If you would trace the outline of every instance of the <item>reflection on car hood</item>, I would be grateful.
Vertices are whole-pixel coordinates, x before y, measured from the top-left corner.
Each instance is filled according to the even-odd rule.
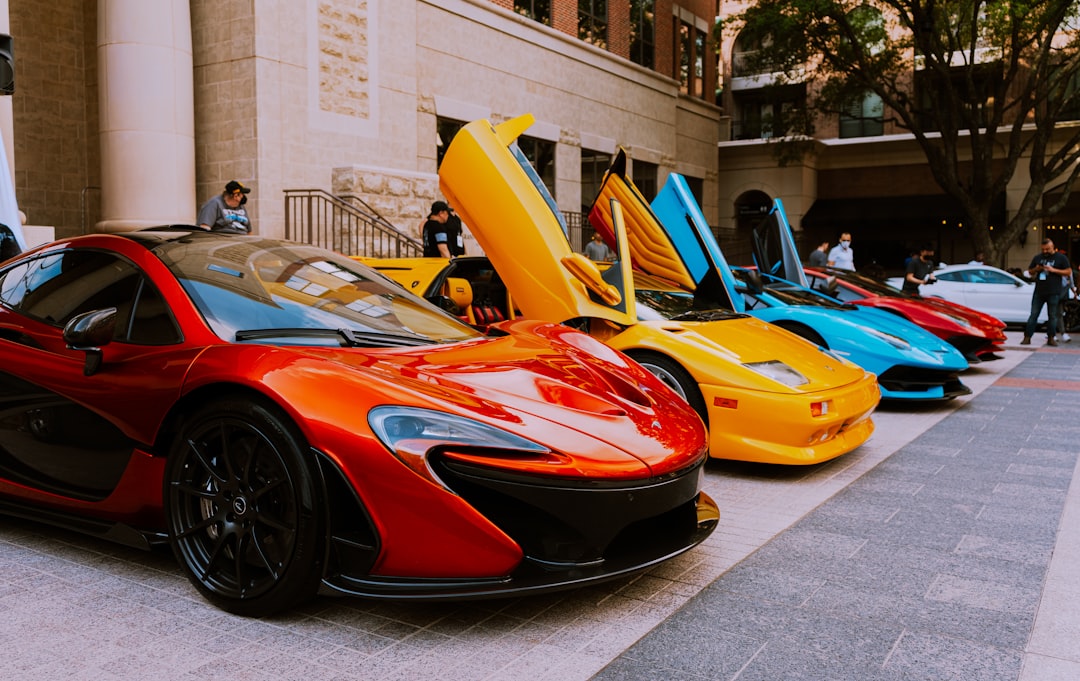
[[[388,384],[387,403],[393,403],[393,392],[400,391],[427,398],[434,410],[451,403],[454,411],[552,446],[588,437],[611,445],[603,451],[604,464],[632,459],[639,463],[638,475],[660,475],[691,466],[705,453],[704,427],[695,413],[648,372],[597,340],[564,326],[532,321],[514,321],[503,326],[508,335],[444,345],[370,352],[304,347],[303,352],[328,358],[379,378]],[[590,448],[576,445],[575,456]]]
[[[808,380],[807,384],[792,388],[775,383],[773,392],[814,392],[844,386],[860,380],[865,371],[855,364],[823,352],[804,339],[777,326],[748,315],[719,322],[654,321],[641,324],[668,331],[675,342],[695,346],[706,351],[714,362],[728,361],[737,364],[754,364],[779,360],[799,372]],[[755,389],[766,389],[766,381],[754,381]],[[732,375],[727,372],[717,372],[717,375]],[[748,386],[752,377],[747,377]]]

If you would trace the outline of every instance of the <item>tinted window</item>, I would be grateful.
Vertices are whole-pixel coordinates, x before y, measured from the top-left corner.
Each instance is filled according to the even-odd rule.
[[[194,233],[186,238],[168,242],[155,249],[155,254],[169,267],[215,333],[229,342],[262,342],[295,345],[340,345],[342,340],[377,346],[391,346],[467,340],[481,337],[480,333],[369,268],[345,256],[306,245],[253,238],[220,238],[207,233]]]
[[[1001,273],[991,270],[971,270],[966,273],[965,280],[972,283],[1003,284],[1007,284],[1011,285],[1015,283],[1013,279]]]
[[[13,267],[0,275],[0,300],[19,313],[57,327],[64,327],[73,317],[86,312],[114,307],[118,310],[116,340],[155,344],[171,343],[179,341],[179,333],[161,296],[133,264],[106,252],[80,250],[48,254]]]

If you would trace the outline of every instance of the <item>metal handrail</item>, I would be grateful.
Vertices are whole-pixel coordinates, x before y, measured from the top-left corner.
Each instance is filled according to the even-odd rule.
[[[362,198],[352,195],[336,196],[319,189],[285,189],[285,238],[315,245],[349,255],[360,255],[372,257],[413,257],[422,255],[423,249],[420,241],[399,230],[378,214]]]

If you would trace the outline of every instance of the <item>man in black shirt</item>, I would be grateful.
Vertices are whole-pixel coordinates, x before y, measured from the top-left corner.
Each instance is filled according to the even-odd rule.
[[[424,250],[423,257],[438,257],[449,258],[464,254],[463,239],[461,222],[445,201],[435,201],[432,205],[428,220],[424,223],[422,236]]]
[[[933,283],[934,279],[933,274],[936,265],[934,255],[934,249],[928,245],[924,245],[920,250],[920,257],[914,257],[908,262],[902,288],[903,292],[918,294],[920,285]]]
[[[1056,337],[1056,328],[1059,315],[1059,303],[1063,287],[1062,278],[1070,275],[1071,268],[1067,257],[1062,253],[1056,252],[1052,239],[1044,238],[1041,244],[1041,252],[1033,258],[1025,273],[1036,280],[1033,292],[1030,315],[1027,321],[1021,345],[1029,345],[1037,325],[1038,317],[1044,305],[1047,306],[1048,318],[1047,322],[1048,346],[1057,346]]]

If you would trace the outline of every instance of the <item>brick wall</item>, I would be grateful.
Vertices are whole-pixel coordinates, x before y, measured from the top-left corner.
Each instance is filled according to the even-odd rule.
[[[630,42],[629,34],[630,14],[628,0],[613,0],[608,2],[608,51],[624,58],[629,58]]]
[[[97,219],[98,193],[93,189],[100,181],[97,130],[96,37],[96,2],[80,0],[22,0],[9,4],[10,28],[15,47],[16,93],[12,95],[16,192],[29,224],[54,226],[58,237],[80,234],[85,221],[91,228]],[[84,216],[83,203],[89,214]]]

